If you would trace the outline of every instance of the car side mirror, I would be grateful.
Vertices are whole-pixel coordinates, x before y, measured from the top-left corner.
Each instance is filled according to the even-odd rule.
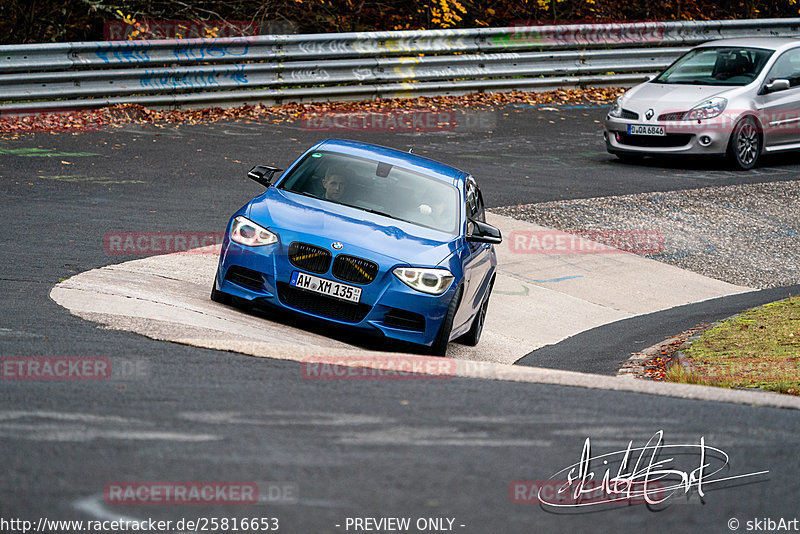
[[[284,170],[276,167],[262,165],[256,165],[247,173],[247,177],[268,188],[272,185],[272,179],[275,173]]]
[[[471,242],[480,243],[498,244],[502,243],[502,238],[500,230],[486,223],[468,218],[467,229],[467,241]]]
[[[788,89],[790,88],[790,81],[786,79],[777,79],[770,83],[767,83],[764,87],[765,93],[771,93]]]

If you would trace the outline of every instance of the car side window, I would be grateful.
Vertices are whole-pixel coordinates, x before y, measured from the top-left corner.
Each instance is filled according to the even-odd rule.
[[[485,222],[485,209],[481,193],[474,179],[470,175],[466,182],[466,207],[467,217],[481,222]]]
[[[794,87],[800,85],[800,48],[796,48],[788,51],[780,56],[772,67],[766,79],[768,84],[777,79],[787,79],[790,83],[790,87]]]
[[[480,222],[486,222],[485,217],[485,209],[483,200],[482,195],[480,189],[477,189],[477,194],[478,208],[476,217]]]

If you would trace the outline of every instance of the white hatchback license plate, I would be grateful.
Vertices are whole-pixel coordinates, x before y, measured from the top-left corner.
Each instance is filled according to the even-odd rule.
[[[303,289],[329,296],[350,302],[358,303],[362,292],[362,288],[339,283],[303,273],[294,271],[290,281],[290,285]]]
[[[632,124],[628,126],[628,134],[634,135],[657,136],[664,136],[666,135],[664,127],[660,126],[648,125],[636,125]]]

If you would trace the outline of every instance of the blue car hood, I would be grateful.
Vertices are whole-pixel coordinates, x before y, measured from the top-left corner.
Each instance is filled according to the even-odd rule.
[[[261,195],[252,200],[247,211],[247,216],[255,222],[279,234],[284,230],[301,235],[311,236],[332,242],[341,242],[344,246],[342,252],[346,253],[349,246],[358,247],[412,266],[436,266],[456,250],[457,236],[346,206],[270,187]]]

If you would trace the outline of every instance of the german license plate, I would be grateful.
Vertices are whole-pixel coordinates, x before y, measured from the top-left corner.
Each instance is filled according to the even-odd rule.
[[[628,130],[628,134],[634,135],[657,136],[665,136],[666,134],[663,126],[647,125],[637,125],[631,124],[627,126]]]
[[[290,281],[291,286],[329,296],[350,302],[358,303],[362,292],[362,288],[348,285],[328,280],[300,272],[294,271]]]

